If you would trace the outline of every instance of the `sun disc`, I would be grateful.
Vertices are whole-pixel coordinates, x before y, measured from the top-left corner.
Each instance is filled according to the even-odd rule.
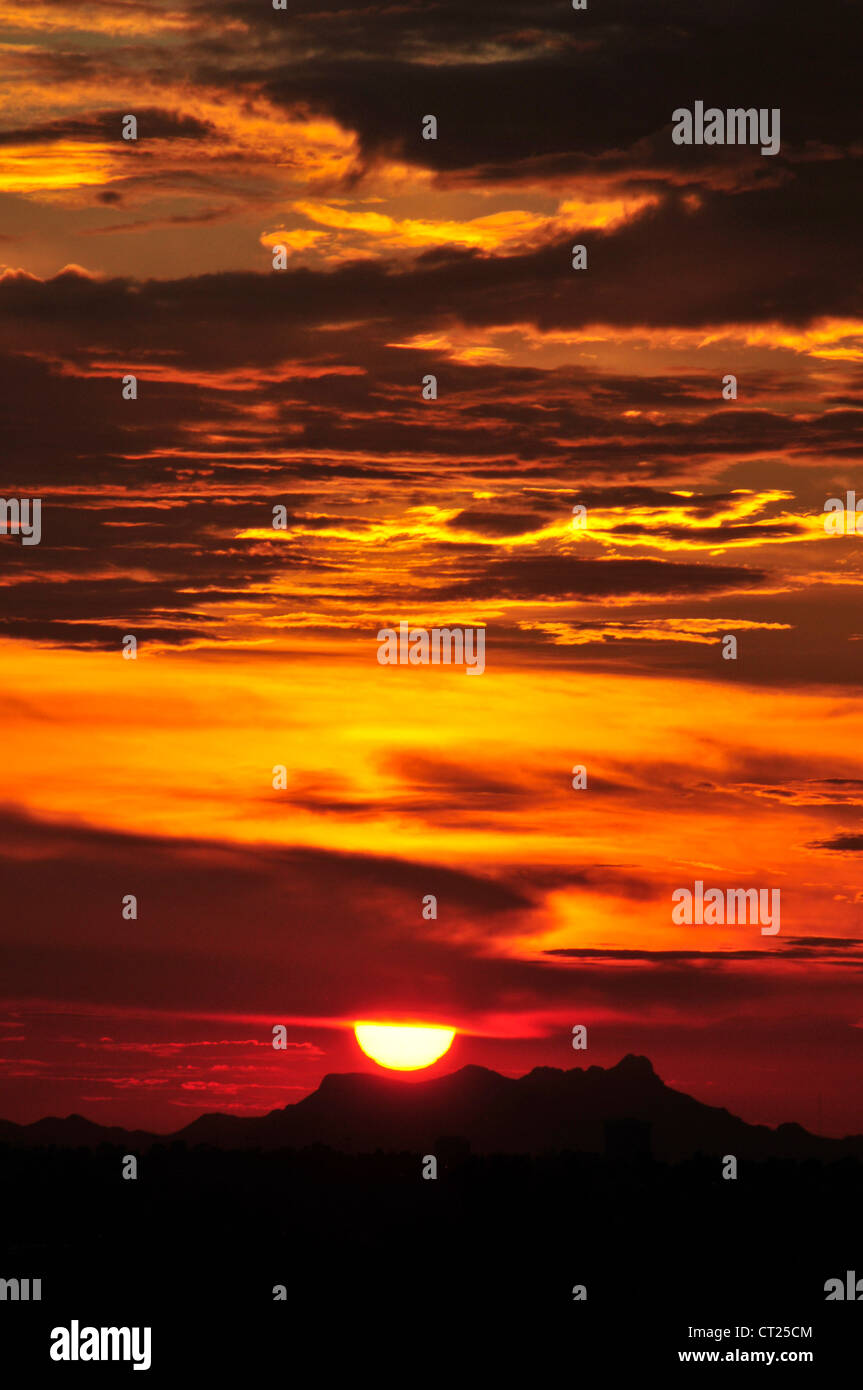
[[[449,1049],[455,1035],[455,1029],[440,1026],[357,1023],[354,1030],[359,1046],[366,1055],[383,1067],[400,1070],[416,1070],[432,1065]]]

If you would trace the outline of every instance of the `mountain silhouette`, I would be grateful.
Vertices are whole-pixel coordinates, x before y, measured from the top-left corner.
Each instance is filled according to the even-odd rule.
[[[320,1144],[346,1153],[421,1151],[435,1154],[435,1142],[447,1135],[446,1145],[465,1141],[475,1153],[549,1154],[564,1151],[606,1153],[609,1133],[639,1132],[657,1159],[674,1162],[702,1153],[752,1159],[778,1158],[836,1160],[846,1157],[863,1158],[863,1135],[834,1139],[814,1135],[792,1122],[777,1127],[750,1125],[723,1108],[711,1107],[665,1085],[647,1058],[629,1054],[611,1068],[561,1069],[540,1066],[516,1080],[476,1065],[410,1084],[385,1074],[328,1074],[315,1091],[300,1101],[256,1118],[206,1113],[173,1134],[160,1135],[100,1126],[78,1115],[43,1119],[25,1126],[0,1119],[0,1143],[22,1146],[96,1147],[101,1144],[123,1145],[136,1154],[160,1143],[204,1144],[227,1149],[298,1149]]]

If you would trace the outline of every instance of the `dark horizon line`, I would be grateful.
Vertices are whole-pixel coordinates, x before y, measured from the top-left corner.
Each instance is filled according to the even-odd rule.
[[[539,1074],[563,1076],[618,1073],[624,1068],[656,1082],[667,1092],[691,1101],[703,1109],[719,1112],[748,1129],[762,1130],[771,1135],[796,1131],[800,1136],[832,1144],[863,1141],[863,1133],[850,1133],[840,1136],[823,1135],[806,1128],[795,1121],[784,1121],[775,1126],[746,1121],[723,1106],[714,1106],[664,1083],[648,1056],[627,1052],[616,1063],[605,1066],[595,1064],[566,1068],[538,1064],[520,1076],[512,1077],[480,1064],[468,1063],[451,1071],[417,1079],[415,1071],[401,1072],[395,1069],[325,1073],[317,1085],[298,1100],[255,1114],[240,1115],[220,1110],[203,1111],[179,1128],[163,1132],[103,1123],[76,1112],[65,1115],[47,1115],[25,1123],[0,1118],[0,1145],[6,1135],[19,1137],[29,1130],[52,1123],[66,1125],[74,1121],[98,1131],[156,1142],[175,1141],[186,1142],[195,1139],[189,1132],[204,1121],[220,1120],[242,1126],[289,1112],[323,1091],[333,1091],[333,1083],[348,1082],[391,1088],[437,1086],[467,1075],[481,1075],[516,1086]]]

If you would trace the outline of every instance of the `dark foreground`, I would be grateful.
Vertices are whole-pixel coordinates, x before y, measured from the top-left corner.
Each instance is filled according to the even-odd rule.
[[[152,1366],[143,1385],[279,1376],[302,1384],[371,1376],[381,1385],[463,1383],[466,1376],[565,1386],[588,1372],[615,1382],[623,1372],[681,1370],[681,1351],[774,1352],[774,1365],[722,1364],[725,1373],[771,1377],[783,1354],[811,1353],[815,1360],[790,1363],[801,1378],[855,1373],[863,1340],[863,1301],[825,1301],[825,1281],[863,1273],[863,1166],[856,1160],[742,1163],[737,1181],[723,1181],[715,1158],[672,1165],[568,1155],[556,1158],[452,1157],[435,1181],[423,1180],[420,1155],[347,1156],[327,1149],[261,1154],[172,1145],[141,1156],[137,1181],[122,1180],[122,1150],[0,1149],[4,1209],[0,1277],[42,1278],[41,1303],[0,1302],[3,1379],[11,1386],[45,1374],[58,1383],[78,1378],[113,1385],[133,1375],[131,1364],[55,1363],[48,1357],[52,1327],[71,1324],[152,1327]],[[722,1339],[691,1335],[690,1328],[731,1330]],[[576,1285],[586,1286],[586,1301],[573,1300]]]

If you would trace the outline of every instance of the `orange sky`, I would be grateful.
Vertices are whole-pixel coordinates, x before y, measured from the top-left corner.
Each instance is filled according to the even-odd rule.
[[[857,299],[857,223],[846,193],[862,149],[838,82],[811,78],[801,119],[793,54],[761,83],[759,105],[783,105],[782,153],[675,148],[668,91],[708,80],[721,38],[699,29],[685,66],[662,36],[624,111],[614,104],[636,20],[484,5],[474,29],[446,4],[431,29],[412,3],[386,15],[347,5],[276,12],[252,3],[0,3],[0,352],[6,400],[3,495],[43,498],[42,543],[0,537],[0,696],[4,717],[7,983],[0,1032],[10,1119],[78,1109],[96,1119],[172,1129],[198,1108],[254,1113],[307,1092],[327,1070],[371,1067],[349,1035],[354,1018],[418,1017],[460,1029],[439,1070],[474,1060],[509,1072],[648,1054],[666,1080],[755,1120],[796,1120],[833,1133],[859,1128],[861,852],[859,537],[825,535],[823,503],[857,486],[863,308]],[[377,665],[375,633],[397,623],[486,627],[486,673]],[[671,891],[699,878],[715,886],[781,888],[782,933],[671,924]],[[274,1055],[267,1034],[289,1021],[292,1048]],[[575,1022],[591,1027],[586,1058],[568,1045]],[[139,895],[138,921],[120,919],[123,893]],[[571,270],[572,244],[588,246],[588,272]],[[428,111],[438,114],[439,140],[420,138]],[[738,636],[738,661],[722,660],[723,635]],[[572,790],[572,765],[587,765],[588,789]],[[420,916],[425,893],[438,896],[437,920]],[[137,115],[138,140],[122,140],[125,114]],[[120,654],[127,633],[141,644],[135,663]],[[138,399],[121,398],[126,374],[138,377]],[[722,399],[725,374],[737,377],[737,400]],[[422,398],[425,374],[437,377],[438,399]]]

